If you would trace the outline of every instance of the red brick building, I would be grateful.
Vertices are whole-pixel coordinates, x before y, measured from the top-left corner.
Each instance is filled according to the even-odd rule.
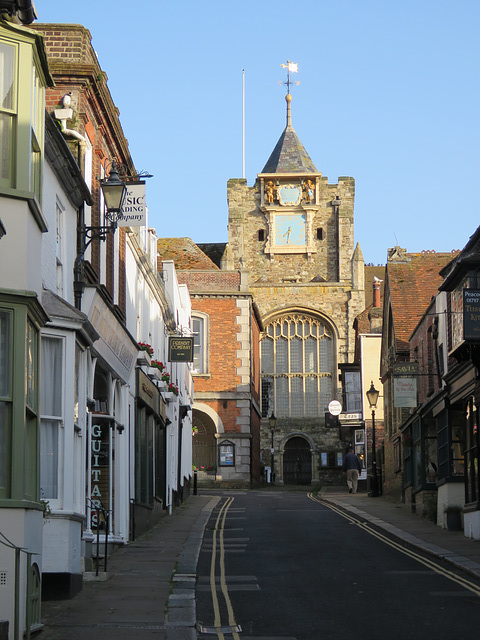
[[[193,367],[195,390],[193,412],[194,437],[193,446],[193,462],[199,471],[200,478],[211,476],[223,481],[244,484],[257,483],[260,478],[260,465],[259,348],[262,325],[253,297],[246,289],[245,274],[240,271],[223,270],[194,243],[188,238],[163,238],[157,242],[159,260],[174,260],[180,283],[188,285],[192,303],[192,329],[194,337],[194,360]]]

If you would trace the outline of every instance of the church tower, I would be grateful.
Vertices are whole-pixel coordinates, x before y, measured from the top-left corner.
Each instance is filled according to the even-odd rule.
[[[326,426],[326,414],[330,400],[342,400],[342,392],[338,385],[339,365],[354,361],[354,319],[365,308],[364,263],[360,247],[354,248],[354,206],[355,184],[352,177],[340,177],[337,184],[330,184],[313,163],[293,127],[291,113],[292,97],[289,92],[286,97],[286,126],[264,167],[251,188],[244,179],[228,180],[229,240],[221,268],[236,269],[248,273],[248,285],[260,312],[264,327],[261,348],[262,397],[261,402],[263,461],[272,468],[277,482],[289,484],[336,482],[340,479],[342,454],[346,443],[341,440],[340,429]],[[272,432],[269,419],[276,417],[275,428]]]

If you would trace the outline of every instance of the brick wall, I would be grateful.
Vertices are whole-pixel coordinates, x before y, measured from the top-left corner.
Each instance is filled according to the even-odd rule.
[[[238,364],[236,351],[237,347],[237,311],[235,298],[192,298],[192,311],[200,311],[209,315],[208,330],[208,352],[209,356],[208,365],[208,371],[209,377],[195,376],[195,391],[229,392],[235,392],[240,379],[235,370]]]
[[[239,291],[240,287],[240,281],[241,277],[238,271],[229,272],[223,271],[177,271],[177,276],[180,284],[187,284],[191,292],[212,291]]]

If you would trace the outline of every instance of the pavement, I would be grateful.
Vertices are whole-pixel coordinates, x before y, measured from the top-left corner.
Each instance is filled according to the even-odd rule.
[[[136,540],[116,550],[109,560],[107,575],[101,575],[101,579],[84,582],[83,590],[70,600],[48,601],[42,603],[42,620],[44,627],[38,640],[97,640],[124,640],[154,638],[161,640],[196,640],[196,611],[195,602],[196,568],[205,528],[211,514],[221,497],[221,492],[199,490],[199,495],[191,496],[169,516],[164,517],[155,527]],[[323,501],[341,508],[386,531],[392,536],[429,554],[470,575],[480,579],[480,541],[466,538],[463,531],[449,531],[413,513],[407,505],[390,501],[382,497],[372,498],[363,493],[351,494],[343,490],[331,488],[322,490],[318,497]],[[282,486],[270,490],[282,491]]]

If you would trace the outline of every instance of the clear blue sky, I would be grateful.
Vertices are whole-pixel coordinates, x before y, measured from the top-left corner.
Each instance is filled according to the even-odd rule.
[[[355,233],[367,263],[385,263],[388,248],[399,244],[409,251],[461,249],[480,223],[478,198],[480,167],[479,103],[480,1],[406,0],[400,3],[383,0],[306,0],[300,3],[282,0],[245,0],[241,2],[184,0],[180,2],[145,0],[141,2],[85,0],[73,3],[62,0],[35,0],[40,22],[80,23],[89,29],[123,127],[136,168],[155,174],[146,184],[150,221],[160,237],[188,236],[197,242],[226,242],[227,236],[226,180],[242,177],[242,68],[246,78],[246,179],[251,187],[285,127],[285,73],[280,65],[288,59],[299,64],[299,86],[293,88],[292,118],[295,129],[318,170],[333,183],[341,176],[354,176],[356,183]]]

